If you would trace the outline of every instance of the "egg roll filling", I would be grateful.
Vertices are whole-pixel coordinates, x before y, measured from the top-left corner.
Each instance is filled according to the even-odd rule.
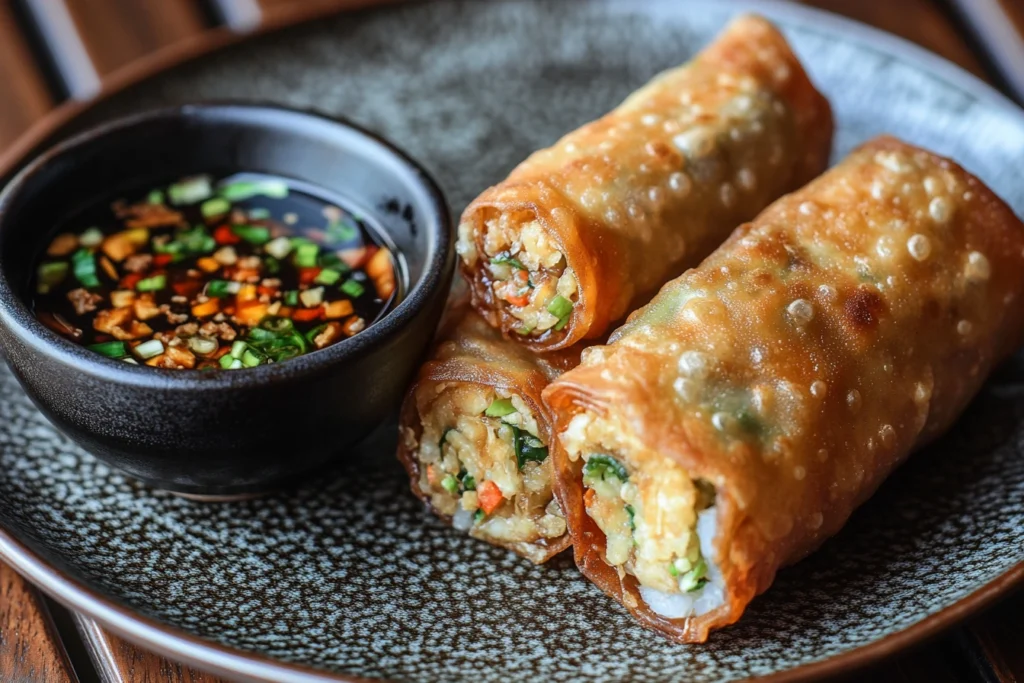
[[[506,212],[484,221],[481,235],[473,221],[460,224],[457,252],[468,265],[473,266],[482,259],[485,279],[499,305],[517,324],[511,330],[523,336],[538,336],[552,330],[559,333],[566,327],[578,298],[578,282],[572,269],[568,267],[564,255],[529,211]]]
[[[601,417],[586,411],[575,416],[560,437],[571,460],[583,460],[582,479],[586,512],[606,536],[605,561],[619,572],[620,577],[628,574],[636,578],[641,597],[653,611],[662,616],[673,619],[706,614],[725,603],[724,582],[716,563],[713,542],[716,529],[715,489],[710,483],[693,477],[682,467],[670,459],[648,448],[612,417]]]
[[[421,391],[433,394],[419,397],[422,431],[415,453],[421,464],[419,488],[431,497],[431,503],[437,511],[452,518],[454,526],[477,538],[505,543],[531,543],[543,539],[556,539],[566,533],[566,522],[552,494],[552,469],[547,446],[540,438],[536,419],[526,402],[518,395],[471,383],[451,382],[424,387]]]

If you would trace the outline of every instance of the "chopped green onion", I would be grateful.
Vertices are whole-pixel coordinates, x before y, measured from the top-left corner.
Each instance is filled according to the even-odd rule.
[[[553,329],[556,331],[560,331],[565,328],[568,323],[570,319],[570,315],[566,315],[566,316],[560,319],[556,324]]]
[[[235,358],[229,354],[223,355],[220,360],[220,366],[224,369],[239,369],[244,367],[242,360]]]
[[[37,276],[38,281],[37,286],[38,293],[43,294],[47,293],[54,287],[60,284],[67,276],[69,269],[68,262],[55,262],[43,263],[38,267]]]
[[[627,470],[620,462],[610,455],[602,454],[593,454],[588,460],[584,468],[584,478],[592,480],[605,480],[611,477],[615,478],[624,483],[629,479]]]
[[[128,352],[125,342],[121,341],[110,341],[108,342],[100,343],[87,346],[88,349],[107,357],[115,359],[120,359],[126,356]]]
[[[241,359],[243,363],[246,367],[255,367],[263,363],[264,357],[252,348],[247,348]]]
[[[624,507],[624,509],[627,514],[629,518],[629,526],[631,531],[636,531],[635,516],[635,509],[631,505],[627,504]]]
[[[273,180],[260,180],[258,181],[240,181],[221,186],[218,191],[221,196],[230,201],[241,201],[259,195],[282,199],[288,197],[288,187],[285,182]]]
[[[94,226],[84,231],[79,237],[79,244],[84,247],[91,248],[99,246],[102,242],[104,238],[102,231]]]
[[[218,341],[207,337],[195,336],[188,339],[188,345],[191,350],[196,353],[204,356],[212,354],[219,346]]]
[[[73,272],[80,283],[87,288],[93,288],[101,286],[96,273],[96,262],[93,254],[89,251],[85,249],[80,249],[72,255],[71,259]]]
[[[212,190],[209,176],[197,176],[180,181],[172,185],[168,188],[167,193],[171,203],[175,205],[182,205],[193,204],[210,198],[212,194]]]
[[[212,252],[216,249],[217,245],[213,237],[207,233],[205,226],[197,225],[191,229],[181,230],[176,233],[174,242],[169,243],[165,248],[171,253],[203,254]],[[180,245],[175,248],[175,244]]]
[[[474,514],[473,521],[474,519],[474,523],[479,523],[483,521],[486,517],[486,513],[482,509],[478,509]]]
[[[264,264],[267,274],[274,275],[278,274],[280,272],[281,266],[279,261],[271,256],[267,256],[264,260]]]
[[[489,260],[493,264],[505,264],[510,265],[520,270],[528,270],[522,263],[505,250]]]
[[[319,264],[322,268],[328,268],[343,273],[351,272],[351,267],[340,258],[335,252],[326,251],[321,253],[318,260]]]
[[[248,242],[257,245],[261,245],[267,243],[270,239],[270,232],[268,228],[260,226],[242,225],[236,225],[232,227],[232,232]]]
[[[292,249],[292,245],[291,241],[288,237],[282,236],[269,241],[264,247],[264,251],[275,258],[280,259],[286,258]]]
[[[524,326],[520,327],[515,330],[516,333],[522,336],[525,336],[529,334],[533,331],[534,327],[530,326]]]
[[[560,295],[556,295],[549,303],[546,310],[552,315],[560,319],[567,318],[573,310],[573,303],[566,298]]]
[[[365,291],[365,286],[354,280],[350,279],[343,283],[340,288],[344,293],[353,298],[359,298]]]
[[[453,475],[449,474],[442,479],[441,484],[442,488],[443,488],[450,493],[455,493],[458,488],[458,480]]]
[[[284,297],[283,299],[286,306],[294,307],[298,305],[298,301],[299,293],[297,290],[289,290],[284,293]]]
[[[241,359],[249,346],[245,342],[240,340],[234,342],[231,349],[230,354],[233,358]]]
[[[701,556],[693,568],[684,574],[680,579],[680,590],[687,592],[697,591],[709,581],[705,578],[708,570],[705,560]]]
[[[327,285],[329,286],[337,283],[341,277],[341,273],[332,269],[326,268],[320,272],[320,273],[314,281],[316,284]]]
[[[669,562],[668,567],[668,571],[671,576],[675,577],[679,577],[679,571],[675,566],[674,562]]]
[[[209,218],[223,215],[229,212],[231,208],[231,203],[224,199],[219,197],[214,197],[203,202],[200,208],[202,214],[204,218]]]
[[[206,287],[205,294],[210,297],[221,298],[229,296],[233,294],[237,294],[241,287],[241,283],[232,281],[218,280],[210,280]]]
[[[324,287],[317,287],[300,292],[299,297],[303,305],[310,309],[321,305],[323,301],[324,291]]]
[[[472,491],[476,490],[476,485],[474,477],[468,473],[464,473],[461,478],[462,485],[464,491]]]
[[[484,414],[489,417],[502,417],[517,412],[510,397],[504,399],[495,399],[487,408]]]
[[[320,335],[329,326],[325,323],[315,327],[305,334],[305,339],[311,344],[315,344],[316,337]]]
[[[163,290],[166,287],[167,281],[166,275],[162,274],[146,278],[138,281],[136,285],[137,291],[144,292],[150,292]]]
[[[295,258],[297,266],[303,268],[311,268],[317,266],[317,259],[319,252],[319,246],[313,243],[302,243],[297,245]]]
[[[294,330],[294,324],[289,318],[281,317],[267,317],[259,323],[259,328],[275,334],[279,336],[291,334]]]
[[[165,200],[165,197],[163,192],[159,190],[152,190],[147,196],[147,202],[150,204],[163,204]]]
[[[548,449],[541,440],[525,431],[513,425],[508,425],[513,433],[513,445],[519,470],[522,470],[526,462],[533,461],[538,462],[542,462],[548,457]]]
[[[164,353],[164,345],[159,339],[151,339],[135,347],[134,351],[136,355],[145,360],[158,356]]]

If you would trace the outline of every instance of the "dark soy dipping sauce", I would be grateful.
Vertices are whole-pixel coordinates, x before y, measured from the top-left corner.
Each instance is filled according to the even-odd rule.
[[[32,307],[39,320],[62,336],[110,358],[170,369],[238,369],[279,362],[335,344],[359,333],[393,309],[402,294],[396,255],[364,218],[305,183],[249,173],[219,178],[199,175],[141,193],[89,206],[64,222],[42,256],[31,283]]]

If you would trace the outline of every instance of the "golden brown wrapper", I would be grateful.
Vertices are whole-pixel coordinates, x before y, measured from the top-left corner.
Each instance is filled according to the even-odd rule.
[[[530,407],[537,419],[541,439],[549,445],[553,436],[550,427],[552,422],[541,400],[541,392],[554,378],[579,363],[580,349],[575,348],[539,356],[520,345],[506,339],[466,304],[456,304],[448,314],[432,359],[423,366],[403,405],[400,416],[400,433],[398,457],[408,472],[412,492],[430,506],[430,494],[420,489],[420,463],[414,452],[422,431],[417,392],[426,385],[445,383],[473,383],[518,394]],[[497,543],[536,563],[543,563],[570,545],[570,537],[566,534],[557,539],[541,539],[532,543]],[[434,510],[439,517],[450,523],[451,517]]]
[[[604,561],[604,536],[584,510],[579,464],[556,450],[556,493],[566,514],[580,570],[610,595],[623,602],[638,620],[682,642],[703,642],[711,629],[737,622],[750,600],[769,587],[778,569],[807,555],[835,532],[908,454],[948,429],[977,391],[993,366],[1019,346],[1024,318],[1024,226],[1004,202],[977,179],[951,161],[891,138],[880,138],[861,147],[826,175],[772,205],[751,223],[743,226],[698,268],[673,281],[611,337],[609,346],[592,348],[578,368],[562,376],[543,393],[561,429],[583,408],[599,415],[614,414],[648,446],[715,486],[718,509],[715,549],[727,586],[727,605],[703,616],[672,620],[655,615],[641,600],[633,577],[620,577]],[[741,421],[727,411],[749,411]]]
[[[486,191],[464,211],[460,228],[461,268],[471,285],[474,305],[492,323],[511,335],[520,325],[493,293],[483,238],[486,223],[504,214],[535,218],[559,249],[578,278],[578,298],[566,329],[518,339],[538,350],[563,349],[585,339],[597,339],[665,282],[701,260],[723,241],[738,224],[753,217],[770,202],[810,180],[826,168],[833,127],[830,106],[816,90],[780,32],[761,17],[747,16],[735,20],[715,41],[689,63],[659,75],[607,115],[572,132],[551,147],[531,155],[502,182]],[[475,260],[467,255],[464,242],[475,242]]]

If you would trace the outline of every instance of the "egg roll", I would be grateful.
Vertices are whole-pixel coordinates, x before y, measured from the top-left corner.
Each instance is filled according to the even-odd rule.
[[[752,599],[768,588],[780,567],[801,559],[840,529],[851,514],[908,455],[948,429],[980,387],[989,371],[1020,344],[1024,315],[1024,225],[990,189],[952,161],[892,138],[880,138],[863,145],[825,175],[778,201],[736,232],[698,267],[671,282],[610,337],[609,345],[587,349],[579,366],[549,385],[542,397],[556,418],[556,491],[573,537],[576,560],[582,572],[646,625],[682,642],[704,642],[711,630],[736,622]]]
[[[457,306],[441,335],[432,359],[423,366],[401,410],[399,458],[409,474],[412,491],[440,517],[475,538],[507,548],[536,563],[542,563],[570,545],[565,519],[552,494],[552,465],[548,448],[551,436],[550,421],[539,394],[550,381],[579,362],[579,349],[562,350],[542,357],[505,338],[468,306]]]
[[[604,336],[610,328],[665,283],[705,257],[740,223],[752,218],[769,203],[813,178],[826,168],[833,126],[829,104],[813,85],[780,32],[762,17],[746,16],[734,21],[713,43],[686,65],[662,73],[607,115],[570,133],[549,148],[536,152],[467,207],[460,221],[456,247],[464,276],[471,284],[473,303],[492,325],[536,350],[549,351]]]

